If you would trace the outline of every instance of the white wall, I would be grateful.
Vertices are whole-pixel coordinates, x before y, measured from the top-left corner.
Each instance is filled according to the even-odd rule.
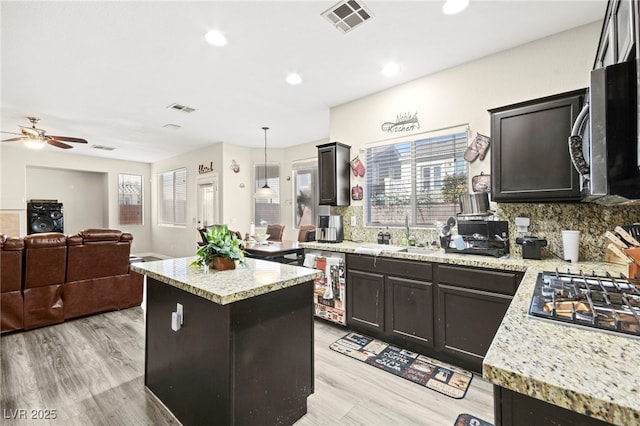
[[[545,38],[395,87],[331,109],[330,140],[342,142],[352,146],[352,157],[369,143],[397,137],[405,137],[427,131],[468,123],[472,132],[490,135],[490,117],[488,109],[586,87],[595,56],[602,22],[596,22]],[[384,133],[381,129],[381,123],[395,121],[397,114],[417,112],[421,130],[399,134]],[[483,172],[490,174],[490,155],[483,160],[471,163],[469,177]],[[362,201],[352,205],[362,205]]]
[[[10,146],[3,144],[0,148],[0,212],[18,215],[20,223],[19,236],[27,235],[26,208],[28,200],[32,198],[59,199],[64,202],[65,226],[65,234],[74,233],[85,227],[99,227],[104,226],[132,233],[134,237],[132,251],[136,253],[152,252],[151,238],[150,210],[145,207],[144,225],[118,225],[118,173],[128,173],[142,175],[144,204],[148,206],[152,197],[149,184],[150,164],[146,163],[106,159],[53,151],[54,148],[35,151],[24,148],[20,145]],[[101,178],[92,178],[83,183],[77,180],[96,174],[106,176]],[[53,196],[47,191],[42,191],[38,188],[49,188],[57,194]],[[102,201],[98,202],[93,193],[102,194]],[[96,204],[96,210],[92,206],[87,207],[91,202]]]
[[[64,234],[74,234],[84,229],[93,228],[105,228],[109,226],[108,215],[108,174],[103,172],[92,172],[27,166],[26,173],[26,187],[27,200],[38,199],[53,199],[63,203]]]
[[[293,193],[292,166],[293,161],[317,158],[316,145],[332,141],[339,141],[352,146],[352,158],[368,143],[390,138],[379,128],[383,122],[394,121],[398,114],[417,112],[421,127],[420,132],[468,123],[472,131],[489,135],[490,129],[488,109],[530,99],[586,87],[597,45],[601,23],[594,23],[503,52],[395,87],[330,109],[330,138],[283,149],[268,149],[268,162],[280,164],[282,199],[281,221],[285,226],[285,239],[295,239]],[[194,255],[197,239],[197,179],[208,175],[198,175],[198,165],[212,162],[220,184],[220,220],[245,233],[253,216],[253,164],[264,162],[264,149],[218,144],[152,164],[104,159],[49,151],[33,151],[4,144],[0,148],[0,213],[17,212],[20,216],[21,235],[26,235],[26,203],[42,180],[68,172],[105,173],[107,182],[105,193],[107,226],[134,233],[133,251],[139,253],[153,252],[177,257]],[[157,173],[187,167],[188,190],[187,225],[182,227],[157,226]],[[142,174],[144,178],[144,226],[118,226],[118,173]],[[76,196],[92,203],[85,191],[70,189],[65,194],[65,215],[77,216],[76,207],[67,212],[67,206],[83,204],[71,199]],[[472,163],[469,176],[490,171],[488,155],[485,161]],[[229,167],[233,159],[241,165],[241,171],[235,175]],[[100,182],[89,184],[99,193]],[[68,180],[75,181],[79,175],[70,173]],[[73,219],[77,224],[88,223],[85,219]],[[86,215],[98,217],[94,211]],[[31,173],[37,169],[37,176]]]

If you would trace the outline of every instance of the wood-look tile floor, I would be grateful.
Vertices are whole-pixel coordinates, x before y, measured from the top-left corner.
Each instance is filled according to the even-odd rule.
[[[0,424],[5,425],[168,425],[180,423],[144,388],[144,310],[139,307],[75,320],[39,329],[5,335],[0,338]],[[328,345],[348,332],[344,328],[316,320],[315,331],[315,393],[308,398],[308,414],[297,422],[297,426],[350,425],[418,425],[452,426],[458,414],[465,412],[493,422],[492,386],[476,374],[466,397],[461,400],[453,399],[362,363],[330,350]],[[32,416],[53,416],[55,411],[55,419],[31,419]],[[15,416],[27,418],[13,420]]]

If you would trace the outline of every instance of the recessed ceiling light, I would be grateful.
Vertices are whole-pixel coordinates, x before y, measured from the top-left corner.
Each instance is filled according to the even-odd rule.
[[[388,77],[396,75],[400,70],[400,66],[398,64],[394,63],[388,63],[382,68],[381,72],[383,75]]]
[[[469,0],[446,0],[446,1],[442,8],[442,11],[444,14],[451,15],[459,13],[465,9],[469,4]]]
[[[302,79],[300,75],[296,73],[289,73],[286,78],[286,82],[291,85],[296,85],[301,83],[302,81]]]
[[[205,36],[206,41],[210,44],[218,47],[223,46],[227,44],[227,40],[225,36],[220,32],[216,30],[212,30],[208,32],[207,32]]]

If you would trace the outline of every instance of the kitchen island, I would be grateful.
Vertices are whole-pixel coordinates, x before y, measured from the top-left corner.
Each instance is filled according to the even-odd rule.
[[[184,425],[216,424],[224,425],[243,424],[292,424],[306,413],[306,401],[314,387],[312,284],[321,273],[314,270],[248,258],[245,265],[238,265],[235,270],[217,271],[192,265],[195,257],[132,264],[131,269],[146,276],[147,287],[145,365],[145,385]],[[182,319],[176,314],[182,310]]]
[[[429,262],[435,265],[454,265],[510,271],[522,271],[524,275],[483,361],[483,377],[495,385],[495,425],[532,425],[553,424],[573,425],[596,424],[600,421],[620,425],[640,425],[640,339],[630,336],[573,326],[531,317],[527,314],[537,275],[543,271],[566,270],[602,273],[607,271],[613,274],[626,273],[626,266],[600,262],[579,262],[574,264],[553,260],[527,260],[509,257],[498,258],[447,253],[441,250],[430,250],[403,252],[393,248],[387,251],[378,246],[377,255],[382,257]],[[340,244],[300,243],[307,249],[357,253],[362,244],[345,242]],[[532,401],[541,403],[534,409],[559,415],[564,420],[555,424],[553,419],[523,418],[527,413],[513,409],[522,408]],[[578,415],[576,422],[564,419]],[[369,253],[376,244],[367,244]]]

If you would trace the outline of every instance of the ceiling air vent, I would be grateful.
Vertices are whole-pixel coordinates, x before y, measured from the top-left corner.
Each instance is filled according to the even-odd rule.
[[[368,20],[373,16],[369,10],[362,4],[353,0],[346,0],[340,2],[321,14],[328,20],[339,30],[344,33],[351,31],[355,27]]]
[[[180,111],[187,113],[191,113],[195,111],[195,109],[187,106],[176,103],[170,104],[167,108],[175,110]]]
[[[94,149],[104,150],[108,151],[112,151],[115,150],[115,147],[111,147],[102,145],[92,145],[91,147]]]

